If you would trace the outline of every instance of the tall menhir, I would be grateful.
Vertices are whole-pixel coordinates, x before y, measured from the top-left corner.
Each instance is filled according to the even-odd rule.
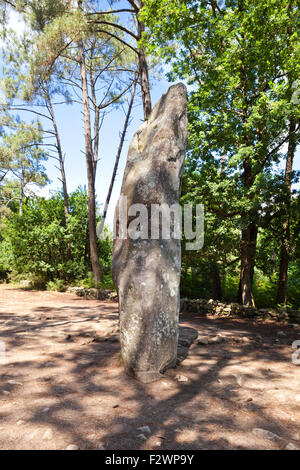
[[[126,372],[141,381],[146,383],[158,380],[166,369],[175,365],[177,357],[180,271],[181,267],[181,244],[179,238],[163,239],[160,232],[160,239],[152,240],[149,233],[148,239],[133,239],[129,236],[125,239],[118,231],[118,222],[113,257],[113,278],[118,291],[119,301],[121,355]],[[186,88],[182,83],[171,87],[155,106],[148,120],[142,124],[134,136],[130,145],[120,196],[127,197],[127,212],[133,204],[144,204],[151,218],[151,204],[166,204],[170,206],[179,203],[186,148],[187,128],[187,107]],[[117,205],[115,220],[119,220],[119,210]],[[129,226],[131,218],[127,213]],[[151,223],[149,219],[148,224],[150,231]]]

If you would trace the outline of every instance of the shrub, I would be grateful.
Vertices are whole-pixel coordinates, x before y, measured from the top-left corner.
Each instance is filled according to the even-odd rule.
[[[46,287],[48,291],[55,291],[64,292],[66,291],[66,287],[64,284],[63,280],[59,279],[54,279],[56,280],[50,281],[47,283]]]

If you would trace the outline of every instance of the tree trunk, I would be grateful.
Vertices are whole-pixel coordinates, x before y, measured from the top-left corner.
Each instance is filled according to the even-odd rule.
[[[149,84],[148,69],[145,53],[142,50],[139,54],[138,58],[139,64],[139,72],[141,85],[142,97],[144,113],[144,118],[146,121],[149,117],[151,112],[151,101]]]
[[[23,207],[24,189],[24,181],[25,179],[24,172],[25,174],[24,165],[22,164],[21,176],[20,181],[20,189],[19,206],[19,215],[22,216],[23,212]]]
[[[56,145],[60,167],[61,177],[61,181],[62,185],[64,202],[65,221],[66,227],[68,223],[69,212],[68,195],[66,178],[64,165],[64,161],[61,143],[57,125],[54,111],[49,93],[47,97],[47,102],[52,121],[55,134],[56,141]]]
[[[101,222],[100,228],[98,232],[98,236],[100,237],[102,233],[104,226],[108,209],[113,188],[118,167],[121,154],[127,130],[132,109],[134,101],[137,80],[135,80],[134,83],[128,110],[127,113],[118,149],[114,167],[112,176],[107,196],[102,217]]]
[[[240,285],[238,297],[239,302],[246,306],[254,306],[254,301],[252,293],[252,288],[254,273],[255,259],[257,236],[258,229],[256,223],[251,223],[247,228],[242,230],[241,251],[241,268]]]
[[[102,282],[102,274],[98,256],[96,225],[96,214],[95,191],[95,176],[93,154],[91,135],[91,127],[89,103],[87,76],[83,41],[82,40],[78,42],[82,89],[83,105],[85,140],[85,150],[87,171],[88,187],[88,207],[89,229],[90,252],[92,268],[95,282],[98,283]]]
[[[297,141],[295,132],[296,130],[296,124],[294,119],[292,118],[290,122],[289,131],[290,134],[286,161],[285,176],[285,180],[286,200],[284,211],[284,224],[283,222],[284,233],[281,247],[280,258],[279,276],[276,303],[285,305],[287,300],[287,285],[288,269],[290,250],[290,214],[291,194],[292,176],[293,162],[296,149],[296,145]]]
[[[258,227],[253,221],[255,219],[252,212],[251,216],[251,221],[247,227],[242,229],[241,238],[241,265],[240,282],[238,298],[241,303],[246,306],[254,306],[254,301],[252,293],[252,288],[254,272],[256,245]],[[242,112],[243,136],[243,144],[248,147],[251,143],[251,140],[247,131],[248,107],[249,103],[247,93],[247,73],[245,64],[242,58],[241,70],[241,94],[243,103]],[[242,176],[243,186],[248,191],[253,184],[252,164],[250,158],[246,157],[243,162],[243,174]],[[244,0],[238,0],[238,9],[242,12],[244,8]],[[245,40],[245,36],[243,35],[243,40]]]
[[[250,222],[248,226],[242,230],[241,237],[241,269],[239,291],[237,296],[238,298],[238,302],[246,306],[254,306],[254,301],[252,293],[252,286],[253,282],[255,261],[257,238],[258,228],[256,222]],[[244,160],[244,171],[243,178],[245,188],[250,188],[253,183],[252,178],[252,167],[248,160]],[[252,220],[255,220],[255,215],[252,211]]]
[[[69,217],[69,206],[67,186],[63,155],[61,143],[55,116],[54,110],[52,104],[51,97],[49,92],[47,92],[47,101],[46,105],[49,110],[52,122],[56,140],[56,145],[58,156],[60,168],[62,188],[63,192],[64,205],[65,221],[65,227],[69,226],[68,225]],[[67,242],[66,257],[68,260],[71,259],[71,246],[70,241]]]
[[[95,114],[94,123],[94,136],[93,157],[93,163],[94,181],[94,185],[96,184],[95,183],[97,167],[99,152],[99,134],[100,128],[99,130],[100,120],[100,108],[97,104],[96,94],[95,81],[92,71],[90,74],[91,92],[94,109]]]
[[[290,236],[289,223],[288,221],[285,231],[285,238],[282,243],[280,254],[280,259],[279,276],[278,285],[277,289],[276,304],[281,304],[286,305],[287,297],[287,279],[288,275],[289,255],[289,251],[288,240]]]
[[[219,269],[218,265],[216,261],[213,261],[210,266],[211,273],[213,284],[213,299],[216,300],[222,300],[223,296],[220,276]]]
[[[144,48],[140,48],[138,52],[138,67],[139,71],[140,81],[142,96],[144,115],[144,119],[146,120],[148,119],[152,109],[151,100],[149,80],[147,60]],[[137,13],[138,31],[138,40],[140,40],[145,29],[145,27],[143,23],[139,21]],[[139,8],[142,8],[144,2],[140,1],[139,4]]]

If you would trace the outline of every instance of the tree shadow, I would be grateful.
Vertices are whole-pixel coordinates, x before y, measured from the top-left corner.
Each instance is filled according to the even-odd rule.
[[[274,343],[279,326],[270,324],[257,324],[244,320],[205,318],[189,314],[182,314],[180,319],[182,331],[197,330],[197,335],[212,338],[221,332],[226,340],[208,345],[183,343],[189,352],[184,361],[174,369],[169,369],[157,383],[144,385],[125,375],[120,360],[120,347],[115,329],[117,318],[114,306],[107,305],[104,311],[99,301],[99,315],[94,318],[87,309],[86,317],[93,317],[90,321],[59,325],[59,321],[66,310],[53,308],[54,322],[50,329],[47,320],[37,320],[36,328],[27,336],[16,337],[21,322],[26,324],[32,320],[30,315],[19,316],[20,321],[15,320],[2,329],[0,339],[4,338],[18,358],[13,354],[7,365],[1,366],[0,401],[3,405],[0,409],[0,445],[5,448],[10,430],[16,428],[16,420],[24,421],[18,428],[20,434],[17,440],[10,444],[11,448],[65,448],[69,444],[76,444],[81,449],[97,449],[101,443],[108,450],[129,449],[231,449],[282,448],[286,442],[293,442],[293,433],[299,432],[299,421],[292,422],[290,416],[299,417],[300,411],[298,403],[271,403],[264,398],[270,388],[278,393],[289,393],[294,385],[297,369],[291,364],[287,345],[297,338],[297,331],[290,327],[280,326],[287,336],[281,338],[281,344]],[[252,430],[257,427],[267,429],[283,437],[281,443],[254,439]],[[41,438],[34,442],[29,438],[32,430],[37,429],[40,437],[49,426],[54,432],[54,443]],[[75,309],[72,319],[82,320],[81,308]],[[146,425],[152,430],[150,435],[137,429]],[[249,339],[245,344],[241,339],[245,337]],[[280,417],[284,411],[288,416]],[[70,331],[70,325],[77,329]],[[243,383],[237,383],[241,376]]]

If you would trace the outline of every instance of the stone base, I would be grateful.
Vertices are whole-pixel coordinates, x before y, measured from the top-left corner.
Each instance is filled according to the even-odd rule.
[[[176,367],[178,360],[176,356],[161,372],[156,371],[152,370],[146,371],[138,370],[134,370],[130,368],[125,369],[126,374],[134,378],[140,382],[143,383],[150,383],[158,381],[164,377],[164,373],[169,369],[174,368]]]
[[[156,371],[138,371],[126,370],[126,373],[140,382],[145,384],[155,382],[159,380],[163,377],[163,374],[159,373]]]

